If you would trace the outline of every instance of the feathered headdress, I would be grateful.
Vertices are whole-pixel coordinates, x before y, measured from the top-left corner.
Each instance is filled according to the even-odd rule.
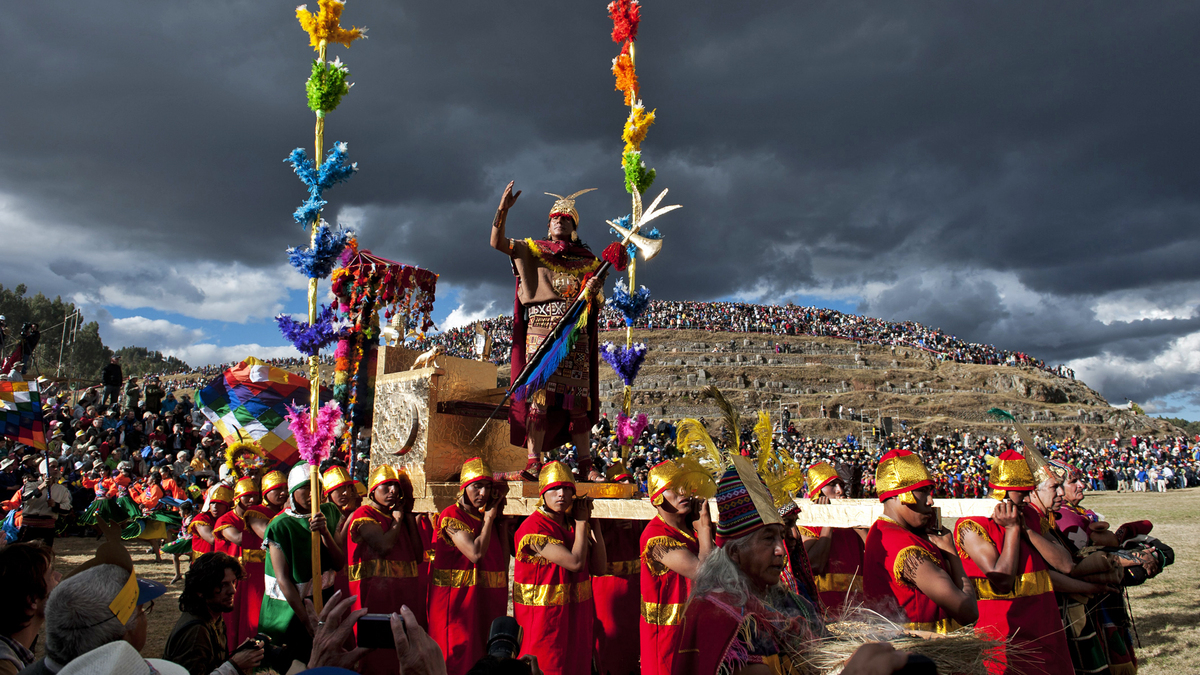
[[[238,430],[239,439],[226,448],[226,465],[232,474],[239,478],[258,478],[265,469],[267,464],[267,458],[265,453],[257,442],[248,436],[244,436],[240,430]]]
[[[566,197],[552,193],[543,193],[549,196],[555,197],[556,201],[549,212],[549,216],[552,217],[559,214],[564,215],[571,215],[577,228],[579,224],[579,214],[575,207],[575,199],[580,195],[599,189],[597,188],[590,188],[578,191]]]
[[[773,429],[768,412],[759,410],[757,423],[754,428],[754,433],[759,445],[759,453],[757,471],[770,491],[776,507],[780,508],[794,503],[794,494],[802,490],[806,474],[788,453],[778,451],[773,445]]]
[[[721,412],[725,424],[732,435],[733,441],[731,448],[735,452],[741,447],[740,433],[741,417],[739,413],[715,385],[710,385],[701,392],[705,397],[712,398]]]

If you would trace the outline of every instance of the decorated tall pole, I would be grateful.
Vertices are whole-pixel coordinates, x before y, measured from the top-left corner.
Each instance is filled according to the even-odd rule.
[[[293,150],[287,159],[308,189],[309,197],[293,215],[297,223],[310,229],[310,247],[305,250],[289,249],[289,258],[294,265],[308,276],[308,327],[301,327],[278,316],[281,329],[309,359],[310,400],[306,417],[297,414],[292,432],[306,435],[311,441],[301,455],[310,463],[310,492],[311,516],[317,516],[320,506],[319,463],[328,453],[333,440],[332,427],[327,435],[322,427],[334,413],[323,411],[318,415],[320,404],[319,351],[335,337],[332,308],[318,313],[318,282],[329,275],[349,236],[347,231],[335,231],[322,220],[320,213],[327,202],[321,199],[325,190],[347,179],[357,171],[356,165],[346,163],[346,145],[341,143],[335,144],[323,162],[325,116],[337,106],[350,87],[346,81],[349,71],[339,60],[326,61],[329,43],[337,43],[347,47],[355,40],[365,37],[365,29],[340,27],[340,16],[345,4],[338,0],[319,0],[319,11],[314,15],[303,4],[296,9],[296,16],[318,54],[306,85],[308,104],[315,114],[313,160],[308,160],[302,147]],[[321,572],[319,532],[312,532],[312,567],[314,608],[320,612],[323,600],[319,580]]]
[[[636,43],[641,7],[638,0],[614,0],[606,7],[613,23],[612,40],[623,46],[617,57],[613,59],[612,71],[616,79],[616,90],[623,93],[625,103],[629,108],[622,135],[624,143],[622,158],[625,188],[631,195],[631,214],[614,222],[614,229],[631,228],[643,221],[642,198],[655,179],[656,171],[646,166],[641,153],[641,144],[655,118],[655,111],[647,111],[641,99],[636,73]],[[622,411],[618,420],[618,437],[621,442],[623,457],[627,458],[632,444],[640,432],[637,425],[644,420],[644,415],[636,422],[631,419],[632,397],[632,379],[645,356],[646,346],[633,344],[632,328],[635,321],[648,304],[649,292],[645,287],[636,287],[636,251],[631,244],[627,288],[619,280],[611,302],[624,316],[626,323],[626,342],[623,351],[606,344],[607,359],[619,373],[632,373],[631,377],[621,376],[624,381]],[[658,229],[639,232],[642,238],[661,239]]]

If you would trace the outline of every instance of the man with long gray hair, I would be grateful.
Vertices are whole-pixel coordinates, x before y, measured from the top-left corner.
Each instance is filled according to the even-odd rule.
[[[719,516],[716,533],[718,547],[703,561],[694,579],[671,671],[674,675],[694,674],[707,675],[783,675],[797,671],[808,642],[826,633],[818,609],[805,599],[789,591],[780,581],[786,562],[785,525],[775,509],[771,495],[749,461],[735,455],[733,465],[719,480],[716,496]],[[884,644],[868,644],[860,648],[841,671],[847,675],[891,672],[907,663],[907,655]]]

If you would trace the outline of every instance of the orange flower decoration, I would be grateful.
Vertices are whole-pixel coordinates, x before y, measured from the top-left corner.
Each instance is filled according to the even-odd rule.
[[[340,28],[340,15],[346,4],[339,0],[319,0],[319,11],[316,15],[307,10],[307,5],[301,5],[296,8],[296,15],[302,27],[310,35],[310,45],[317,51],[322,40],[328,43],[337,43],[347,47],[355,40],[361,38],[366,38],[366,29],[354,27],[348,30]]]
[[[638,85],[637,78],[632,60],[627,52],[623,52],[613,60],[612,71],[616,78],[616,90],[624,92],[624,105],[631,105],[635,99]]]

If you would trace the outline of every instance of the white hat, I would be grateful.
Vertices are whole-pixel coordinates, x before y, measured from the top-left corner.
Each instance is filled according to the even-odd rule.
[[[160,659],[143,659],[136,649],[124,640],[118,640],[101,646],[75,658],[59,671],[60,675],[150,675],[156,672],[162,675],[187,675],[188,671],[178,664]]]
[[[311,468],[309,464],[305,462],[300,462],[291,469],[288,475],[288,486],[289,494],[309,483],[311,476]]]

